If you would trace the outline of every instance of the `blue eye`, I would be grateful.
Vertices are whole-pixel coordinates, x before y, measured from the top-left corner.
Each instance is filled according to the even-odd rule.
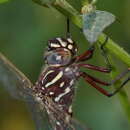
[[[54,53],[52,54],[48,56],[47,55],[47,60],[49,64],[59,64],[61,60],[59,57],[62,57],[60,56],[56,53]]]
[[[52,51],[48,53],[46,57],[47,63],[51,65],[65,65],[69,63],[71,59],[71,56],[69,52],[65,53],[67,52],[62,51],[58,52],[60,51]]]

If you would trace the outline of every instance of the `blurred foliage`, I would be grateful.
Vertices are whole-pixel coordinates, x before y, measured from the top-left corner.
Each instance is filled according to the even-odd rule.
[[[0,3],[3,3],[9,1],[7,0],[0,0]]]
[[[41,67],[44,62],[42,57],[45,49],[47,40],[57,36],[64,37],[66,32],[65,19],[59,12],[52,8],[51,9],[40,7],[42,6],[37,5],[30,0],[14,0],[0,5],[0,51],[4,53],[13,63],[33,81],[33,84],[37,80]],[[76,98],[74,104],[74,116],[82,122],[95,130],[129,130],[130,126],[127,121],[125,114],[123,112],[119,102],[117,96],[115,96],[109,99],[105,97],[100,94],[94,89],[90,87],[81,79],[77,85],[77,93]],[[34,130],[34,125],[25,104],[21,101],[14,100],[9,96],[7,92],[0,87],[0,130]],[[97,4],[97,8],[101,10],[105,10],[110,12],[116,15],[120,21],[115,23],[105,31],[108,35],[130,53],[130,48],[129,44],[130,40],[130,16],[129,18],[130,10],[129,6],[130,4],[129,0],[121,1],[123,0],[98,0]],[[84,51],[89,47],[86,41],[79,29],[72,24],[71,25],[71,30],[73,39],[77,42],[79,49],[80,53]],[[96,50],[94,57],[89,62],[93,64],[101,66],[105,66],[104,60],[100,54],[99,50]],[[109,80],[106,75],[91,71],[87,71],[87,72],[98,77],[105,80]],[[122,63],[115,57],[113,57],[118,69],[124,70],[126,66]],[[79,0],[67,0],[72,4],[78,9],[81,4]],[[129,84],[125,91],[130,91]]]

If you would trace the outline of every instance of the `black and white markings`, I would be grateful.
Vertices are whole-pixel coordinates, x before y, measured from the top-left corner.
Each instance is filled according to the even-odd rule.
[[[60,126],[61,125],[59,121],[57,121],[56,124]]]
[[[48,115],[52,115],[50,116],[50,120],[54,120],[55,118],[55,124],[57,127],[57,129],[55,130],[59,130],[59,128],[68,128],[62,124],[66,124],[66,119],[68,123],[69,121],[69,120],[72,115],[72,103],[73,101],[75,88],[74,84],[76,80],[77,76],[76,77],[76,72],[78,72],[78,71],[75,65],[71,65],[73,60],[71,59],[76,55],[77,49],[77,47],[74,41],[70,38],[65,39],[63,38],[55,38],[53,39],[48,41],[48,47],[46,53],[45,51],[44,59],[46,62],[46,67],[41,74],[39,78],[39,79],[34,87],[34,90],[37,95],[37,99],[36,100],[43,103],[45,105],[45,109],[47,109],[47,111]],[[67,115],[65,118],[65,115],[63,120],[62,121],[61,117],[55,116],[58,115],[60,116],[61,113],[56,113],[60,111],[61,111]],[[55,110],[55,105],[57,109],[58,107],[58,110]],[[53,109],[54,107],[54,111]]]
[[[72,39],[71,38],[67,38],[67,41],[72,44],[74,43]]]
[[[64,40],[60,38],[57,38],[57,39],[62,47],[66,47],[67,49],[72,50],[73,49],[73,45],[74,41],[73,43],[72,39],[68,38],[67,40]]]
[[[55,71],[53,70],[51,70],[47,72],[44,76],[42,80],[42,84],[43,84],[44,80],[47,76],[53,72]]]
[[[54,47],[57,48],[61,46],[55,43],[51,43],[51,47]]]
[[[74,54],[77,52],[77,48],[74,41],[70,38],[65,39],[63,38],[56,38],[54,39],[49,41],[49,48],[50,50],[58,48],[65,48],[69,50]]]
[[[70,68],[68,66],[65,70],[65,72],[71,71],[70,70]]]
[[[59,101],[67,95],[67,94],[71,93],[71,90],[74,83],[74,76],[72,71],[71,68],[67,67],[68,68],[56,69],[47,69],[47,70],[42,78],[42,90],[46,91],[46,95],[49,95],[54,97],[54,101],[57,102],[61,102]],[[65,78],[66,76],[67,78],[67,79]]]
[[[67,87],[64,92],[65,93],[62,93],[59,95],[54,99],[55,101],[56,102],[57,102],[64,96],[70,92],[72,90],[68,87]]]
[[[73,45],[69,44],[68,47],[68,49],[72,50],[73,49]]]
[[[54,95],[54,92],[49,92],[50,95]]]
[[[61,71],[56,75],[57,76],[53,78],[55,79],[53,79],[45,85],[46,88],[51,85],[53,84],[57,81],[63,76],[63,72]]]
[[[61,46],[62,47],[66,47],[67,46],[67,42],[62,40],[61,38],[56,38],[59,42]]]
[[[68,111],[70,113],[72,113],[72,105],[70,105]]]
[[[70,86],[72,86],[74,84],[74,80],[72,79],[70,82]]]
[[[60,87],[62,88],[64,86],[65,82],[64,81],[60,83]]]

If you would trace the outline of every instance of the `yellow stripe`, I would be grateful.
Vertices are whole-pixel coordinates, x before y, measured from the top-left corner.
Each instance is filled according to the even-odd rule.
[[[65,90],[65,92],[60,94],[61,95],[57,95],[59,96],[55,98],[55,102],[58,102],[60,99],[62,97],[71,91],[71,90],[68,86]]]
[[[42,85],[44,81],[44,80],[47,76],[48,75],[53,72],[55,71],[53,70],[49,70],[51,71],[48,71],[45,75],[42,80]]]
[[[57,81],[63,76],[63,72],[61,70],[54,79],[50,82],[45,85],[45,87],[47,87],[53,84]]]

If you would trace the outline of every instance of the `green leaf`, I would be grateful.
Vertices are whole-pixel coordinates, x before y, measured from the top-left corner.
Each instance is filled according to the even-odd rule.
[[[96,42],[99,37],[99,35],[103,32],[106,27],[107,27],[115,21],[115,17],[114,15],[110,13],[105,11],[95,10],[96,11],[91,11],[93,12],[83,14],[83,31],[86,38],[90,43],[92,43]]]

